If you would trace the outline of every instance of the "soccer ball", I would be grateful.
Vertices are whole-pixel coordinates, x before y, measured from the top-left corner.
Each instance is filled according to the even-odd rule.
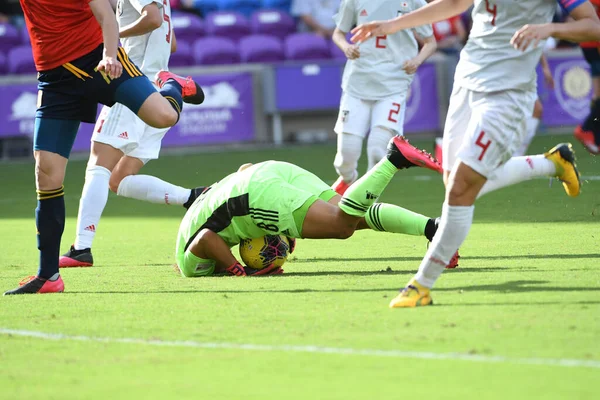
[[[240,255],[245,265],[252,268],[260,270],[274,263],[278,267],[282,267],[290,253],[290,244],[286,236],[280,235],[267,235],[259,238],[249,239],[245,239],[240,242],[239,247]]]

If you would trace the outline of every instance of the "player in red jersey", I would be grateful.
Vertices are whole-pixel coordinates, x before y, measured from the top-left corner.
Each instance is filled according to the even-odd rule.
[[[590,108],[590,112],[582,124],[576,127],[574,135],[584,146],[590,153],[595,155],[600,154],[600,42],[585,42],[579,44],[582,50],[585,58],[590,66],[592,77],[592,100]],[[595,9],[598,16],[600,17],[600,0],[590,0]]]
[[[59,251],[65,220],[64,188],[63,183],[67,162],[80,122],[95,122],[98,103],[111,106],[117,102],[129,108],[148,124],[157,128],[166,128],[178,122],[183,102],[199,104],[204,100],[203,91],[189,78],[182,78],[165,71],[159,72],[157,82],[159,93],[119,46],[119,36],[115,14],[108,0],[20,0],[31,40],[38,77],[39,92],[34,134],[34,148],[36,184],[38,198],[36,217],[38,248],[40,253],[38,274],[4,295],[60,292],[64,291],[64,284],[58,272]]]

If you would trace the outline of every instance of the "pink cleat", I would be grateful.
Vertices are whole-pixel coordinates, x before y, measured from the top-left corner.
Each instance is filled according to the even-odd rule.
[[[90,248],[80,250],[76,250],[73,245],[72,245],[69,251],[63,255],[59,259],[59,268],[89,267],[93,266],[93,257]]]
[[[600,144],[595,143],[595,136],[593,132],[589,131],[585,131],[581,126],[577,126],[574,132],[574,135],[577,140],[581,142],[583,146],[587,149],[590,154],[595,155],[600,154]]]
[[[341,176],[334,182],[333,186],[332,184],[332,189],[337,193],[342,196],[343,196],[347,189],[350,187],[351,183],[346,183]]]
[[[55,293],[59,293],[64,291],[64,283],[58,272],[49,279],[45,279],[37,276],[31,276],[23,280],[19,283],[19,287],[13,290],[5,292],[4,295],[32,294]]]
[[[203,91],[199,85],[193,81],[191,77],[184,78],[168,71],[161,70],[156,75],[155,82],[161,89],[168,80],[173,80],[181,86],[182,90],[182,97],[184,102],[191,104],[201,104],[204,102],[205,96]]]
[[[445,268],[448,269],[453,269],[459,266],[459,260],[460,256],[458,252],[459,251],[457,251],[452,258],[448,264]]]
[[[441,174],[443,172],[441,164],[432,156],[430,154],[423,150],[418,149],[411,145],[405,137],[401,136],[396,136],[389,142],[388,147],[387,158],[396,168],[401,169],[411,168],[415,166],[427,168],[435,171]]]

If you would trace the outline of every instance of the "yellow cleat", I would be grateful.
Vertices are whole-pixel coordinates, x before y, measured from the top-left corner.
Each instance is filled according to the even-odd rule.
[[[568,196],[575,197],[580,194],[581,187],[580,174],[576,165],[576,159],[574,151],[570,143],[563,143],[556,146],[544,154],[547,159],[553,162],[556,168],[556,173],[555,177],[561,181]]]
[[[430,289],[425,287],[420,284],[413,278],[401,292],[390,303],[389,308],[405,308],[432,305],[433,303],[430,293]]]

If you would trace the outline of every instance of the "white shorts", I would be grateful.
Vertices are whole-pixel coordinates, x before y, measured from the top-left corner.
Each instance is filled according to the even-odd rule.
[[[482,175],[491,180],[494,176],[494,171],[511,158],[516,149],[520,147],[526,135],[526,119],[532,115],[537,95],[536,91],[511,90],[491,93],[477,92],[455,85],[451,97],[445,125],[443,141],[443,169],[450,172],[458,159]]]
[[[407,93],[401,93],[379,100],[362,100],[344,92],[341,98],[340,109],[338,119],[334,129],[337,134],[346,133],[366,137],[372,128],[379,126],[386,128],[398,134],[402,135],[405,115],[406,97]]]
[[[113,107],[104,106],[96,123],[92,137],[92,141],[107,144],[122,151],[125,155],[137,158],[145,163],[153,159],[158,159],[162,140],[169,128],[159,129],[151,127],[144,123],[136,114],[120,103],[116,103]]]

